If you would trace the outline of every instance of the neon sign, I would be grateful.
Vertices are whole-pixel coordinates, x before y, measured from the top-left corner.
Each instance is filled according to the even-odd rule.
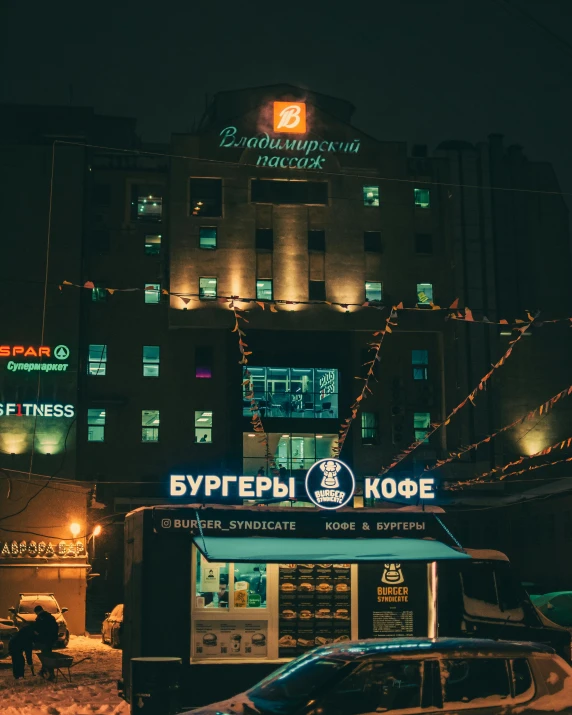
[[[306,104],[298,102],[288,102],[276,101],[274,104],[274,132],[297,133],[302,134],[306,132]]]
[[[15,416],[22,417],[27,416],[38,417],[65,417],[70,418],[75,416],[75,407],[69,404],[47,403],[36,404],[32,403],[0,403],[0,416]]]
[[[67,371],[69,364],[62,361],[68,360],[70,353],[70,349],[65,345],[58,345],[53,349],[47,346],[5,345],[0,345],[0,358],[9,357],[19,358],[24,360],[9,360],[6,365],[7,370],[13,372],[23,371],[26,372],[33,372],[37,371],[46,372],[60,372]],[[45,362],[42,358],[55,359],[60,362]],[[40,358],[40,361],[34,362],[26,358]]]
[[[170,475],[169,495],[175,497],[190,497],[200,502],[204,499],[212,502],[218,500],[222,502],[236,496],[243,499],[253,499],[257,498],[291,500],[298,499],[296,479],[264,476]],[[332,458],[326,458],[315,463],[307,472],[305,483],[306,496],[319,508],[333,510],[341,508],[349,503],[355,492],[355,478],[349,467],[339,460]],[[402,498],[406,500],[433,500],[435,495],[433,478],[421,478],[417,480],[409,477],[398,479],[390,477],[364,477],[364,497],[370,499],[381,499],[390,501]]]

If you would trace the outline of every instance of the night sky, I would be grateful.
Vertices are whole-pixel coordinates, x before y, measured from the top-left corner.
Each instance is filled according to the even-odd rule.
[[[506,145],[520,143],[529,158],[553,162],[564,191],[572,193],[571,81],[572,77],[572,0],[372,0],[368,2],[314,2],[232,3],[225,0],[194,1],[102,0],[90,6],[65,0],[54,3],[5,0],[1,14],[3,27],[1,101],[15,103],[90,105],[99,113],[138,117],[139,134],[147,141],[168,141],[169,133],[189,130],[204,108],[206,93],[286,81],[347,99],[356,104],[355,125],[379,139],[427,143],[433,148],[446,139],[482,140],[491,132],[504,133]],[[518,12],[519,7],[571,44],[568,48]]]

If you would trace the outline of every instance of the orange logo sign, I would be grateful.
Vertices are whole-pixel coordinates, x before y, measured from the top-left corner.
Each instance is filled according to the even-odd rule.
[[[295,102],[282,102],[276,101],[274,104],[274,132],[301,133],[306,133],[306,104]]]

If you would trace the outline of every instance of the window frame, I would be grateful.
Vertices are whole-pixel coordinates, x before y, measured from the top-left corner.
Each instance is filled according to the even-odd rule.
[[[205,444],[212,445],[214,442],[213,438],[214,422],[214,411],[208,408],[206,409],[194,410],[193,428],[194,436],[194,444]],[[210,420],[211,424],[207,426],[197,425],[198,419],[202,418],[206,412],[210,412]],[[210,440],[203,441],[198,439],[197,430],[204,430],[205,434],[209,436]]]
[[[161,251],[162,243],[162,234],[144,234],[144,254],[148,256],[155,255],[160,255]],[[147,239],[152,237],[158,237],[160,241],[156,242],[148,242]],[[148,248],[154,247],[158,245],[158,250],[148,250]]]
[[[364,283],[364,296],[365,302],[376,304],[380,305],[383,301],[383,281],[376,281],[366,280]],[[373,288],[373,286],[379,286],[379,298],[368,298],[368,290],[378,290]]]
[[[256,278],[256,300],[261,301],[270,301],[274,300],[273,287],[273,279],[267,279]],[[258,284],[262,282],[265,283],[270,284],[270,297],[264,297],[259,295],[259,290],[260,286]],[[262,290],[267,290],[267,288],[262,288]]]
[[[270,179],[251,177],[249,184],[249,196],[251,204],[258,204],[274,206],[328,206],[330,202],[329,180],[314,181],[310,181],[298,179]],[[253,189],[257,186],[262,187],[270,182],[276,183],[280,182],[284,184],[301,184],[324,185],[326,190],[325,200],[318,202],[314,201],[282,202],[258,199],[253,198],[254,193]]]
[[[164,199],[164,186],[150,183],[138,183],[132,182],[131,187],[130,220],[136,223],[142,222],[155,223],[162,223],[163,219]],[[152,192],[150,195],[141,193],[146,186],[149,191],[157,190],[161,190],[161,195],[156,197],[160,200],[161,211],[158,216],[141,215],[139,211],[139,198],[145,196],[149,196],[154,199]]]
[[[411,363],[413,376],[413,380],[422,382],[428,380],[429,354],[428,349],[411,349]],[[427,359],[423,362],[415,362],[413,353],[425,353]],[[417,371],[422,371],[422,376],[415,375]]]
[[[365,184],[362,187],[362,196],[363,206],[366,208],[377,208],[381,206],[381,193],[379,185]],[[367,200],[367,196],[366,191],[369,189],[373,189],[373,197],[369,203]]]
[[[218,277],[214,276],[199,276],[199,300],[204,301],[216,301],[218,297]],[[203,295],[202,293],[203,289],[201,285],[201,281],[208,281],[215,281],[214,291],[215,289],[215,295],[211,296]]]
[[[87,443],[101,443],[105,442],[105,430],[107,422],[107,412],[106,408],[87,408],[86,418],[87,428]],[[102,440],[90,439],[89,435],[90,429],[94,427],[98,427],[102,429],[102,433],[103,437]],[[101,414],[103,411],[103,424],[100,423],[90,422],[90,412],[99,412],[99,418],[101,418]]]
[[[161,283],[154,283],[148,282],[144,284],[144,301],[145,305],[153,305],[160,304],[161,300],[162,291],[161,287]],[[156,300],[150,300],[151,297],[156,298]]]
[[[420,283],[416,283],[416,305],[418,308],[429,309],[434,305],[434,290],[433,283],[427,282],[422,282]],[[426,302],[422,302],[418,299],[422,288],[427,286],[431,286],[431,294],[430,299]]]
[[[141,409],[141,444],[155,444],[159,443],[160,433],[160,409],[155,410],[149,409]],[[158,416],[159,421],[156,427],[154,426],[144,424],[144,412],[156,412]],[[144,430],[155,430],[156,439],[143,439]]]
[[[87,359],[87,374],[91,377],[103,377],[107,375],[107,352],[108,344],[88,344]],[[101,356],[98,361],[97,359],[92,360],[90,356],[91,348],[94,347],[101,347],[103,348]],[[92,372],[90,369],[93,363],[99,366],[96,372]],[[103,372],[99,371],[103,365]]]
[[[199,226],[199,250],[218,250],[218,226]],[[203,230],[207,230],[214,231],[214,246],[202,245],[202,240],[203,238],[201,234]]]
[[[206,218],[206,219],[219,218],[224,218],[224,181],[222,177],[210,176],[189,176],[187,183],[187,198],[188,214],[191,218],[195,217],[199,219]],[[194,213],[192,205],[193,201],[191,185],[191,180],[204,181],[216,181],[220,182],[220,214],[214,215],[216,214]]]
[[[379,414],[376,412],[362,411],[361,414],[360,426],[361,436],[361,444],[364,446],[374,446],[379,445],[380,440],[379,433]],[[364,419],[365,415],[372,415],[374,418],[374,426],[370,427],[364,426]],[[364,432],[373,432],[373,436],[366,436]]]
[[[431,189],[423,187],[414,187],[413,191],[414,193],[414,206],[416,210],[421,210],[423,211],[431,209]],[[427,192],[428,197],[428,201],[426,205],[424,205],[424,202],[418,201],[418,192]]]
[[[156,378],[160,377],[160,360],[161,354],[160,345],[142,345],[142,373],[144,378]],[[157,348],[157,359],[156,361],[145,359],[145,348]],[[151,366],[156,366],[157,370],[157,375],[149,374],[145,374],[145,369]]]
[[[422,441],[422,443],[429,443],[429,439],[427,435],[431,428],[431,413],[426,411],[422,412],[417,412],[413,411],[413,425],[414,437],[415,441]],[[428,415],[428,423],[427,427],[421,428],[415,428],[415,415]],[[424,432],[424,437],[419,434],[420,432]]]

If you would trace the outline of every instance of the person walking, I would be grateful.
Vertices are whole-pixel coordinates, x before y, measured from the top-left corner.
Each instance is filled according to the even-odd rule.
[[[38,640],[41,645],[41,654],[45,656],[51,656],[53,648],[56,644],[58,639],[58,625],[56,620],[53,615],[44,610],[39,604],[33,609],[36,614],[35,629],[38,635]],[[40,671],[40,675],[48,674],[48,680],[54,680],[55,677],[53,668],[46,667],[43,665]]]
[[[36,637],[36,632],[33,625],[25,626],[10,639],[8,647],[12,662],[13,675],[16,680],[24,677],[26,661],[29,666],[34,676],[34,670],[32,656],[33,643]]]

